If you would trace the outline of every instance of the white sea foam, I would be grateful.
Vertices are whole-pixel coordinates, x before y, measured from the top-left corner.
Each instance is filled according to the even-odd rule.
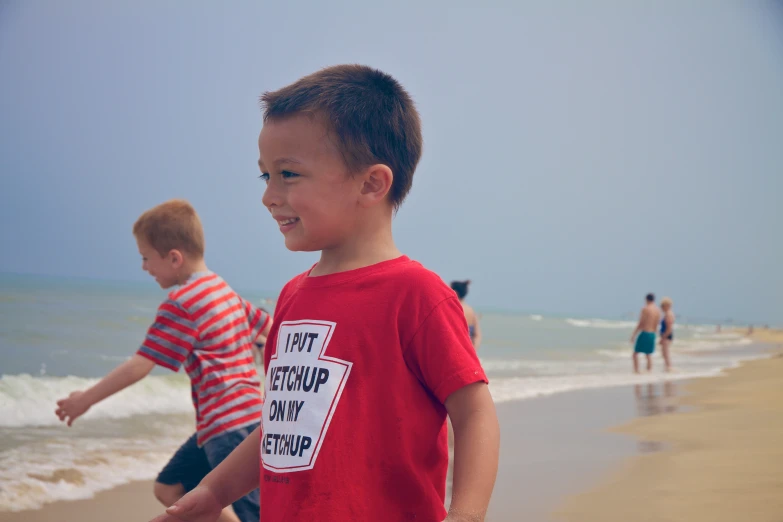
[[[570,391],[599,388],[606,388],[626,385],[659,382],[669,379],[684,379],[714,375],[718,374],[721,370],[716,368],[712,371],[706,371],[698,373],[688,373],[668,374],[656,373],[636,375],[627,371],[623,374],[608,375],[604,374],[591,374],[576,376],[513,378],[501,378],[492,380],[489,387],[493,398],[496,403],[546,396]]]
[[[598,319],[574,319],[570,318],[565,320],[570,326],[581,328],[617,329],[633,329],[636,325],[636,323],[631,321],[618,321]]]
[[[589,389],[606,388],[629,385],[661,382],[669,380],[681,380],[720,375],[726,369],[735,367],[741,362],[739,358],[731,360],[712,360],[713,366],[703,365],[698,368],[689,368],[681,369],[674,373],[665,373],[658,371],[650,373],[636,374],[631,373],[628,363],[623,366],[624,371],[593,373],[586,372],[578,375],[543,376],[530,377],[490,378],[490,391],[496,403],[546,396],[564,392]],[[741,358],[745,360],[766,357],[766,355],[754,355]]]
[[[90,498],[96,493],[135,480],[149,480],[154,478],[176,449],[189,435],[190,425],[176,426],[166,425],[167,436],[155,438],[57,438],[33,442],[0,453],[0,511],[18,511],[39,508],[49,502]]]
[[[528,376],[537,375],[573,375],[591,373],[607,369],[607,365],[605,361],[593,359],[547,360],[521,359],[481,359],[482,366],[486,372],[511,373]]]
[[[672,351],[675,353],[687,353],[710,352],[730,348],[747,346],[753,344],[753,340],[746,338],[732,338],[728,336],[708,336],[706,337],[697,337],[680,342],[675,339],[675,343],[672,344]]]
[[[98,379],[92,379],[77,377],[52,377],[23,375],[3,375],[0,379],[0,427],[12,427],[56,425],[60,422],[54,412],[57,400],[67,397],[73,391],[86,389],[96,383]],[[188,379],[185,375],[147,377],[138,383],[98,404],[86,413],[83,419],[119,419],[141,414],[165,414],[194,412]]]
[[[682,355],[724,351],[728,349],[742,348],[753,344],[752,340],[741,336],[730,334],[696,335],[690,338],[682,339],[677,339],[677,333],[675,330],[675,340],[671,347],[671,351],[673,355],[682,354]],[[619,346],[613,349],[599,349],[596,353],[605,357],[627,359],[631,353],[631,343]],[[702,358],[698,360],[706,360]]]
[[[656,382],[669,379],[685,379],[718,375],[724,370],[738,365],[741,361],[768,356],[756,350],[745,350],[753,341],[741,336],[722,334],[687,338],[674,343],[672,353],[676,372],[669,374],[662,372],[660,356],[656,354],[653,373],[637,375],[631,373],[631,357],[632,351],[630,343],[619,344],[616,348],[599,349],[591,354],[586,353],[570,358],[535,359],[523,358],[509,359],[481,358],[482,365],[490,378],[490,389],[496,401],[518,400],[575,390],[609,387]]]

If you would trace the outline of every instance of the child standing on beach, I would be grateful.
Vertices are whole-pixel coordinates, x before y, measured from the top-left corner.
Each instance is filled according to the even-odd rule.
[[[223,506],[261,483],[262,522],[427,521],[483,521],[497,474],[500,429],[487,381],[472,345],[460,301],[438,276],[399,252],[392,238],[392,217],[409,191],[422,148],[420,120],[410,96],[393,77],[365,66],[349,65],[323,69],[277,91],[264,94],[264,125],[259,137],[259,167],[267,186],[262,201],[278,224],[290,251],[321,251],[318,263],[286,284],[280,295],[265,353],[266,381],[262,429],[256,431],[194,489],[154,521],[214,521]],[[455,442],[453,492],[449,512],[444,508],[448,459],[446,415],[452,419]]]
[[[175,454],[159,475],[155,484],[155,496],[167,507],[191,490],[259,425],[262,403],[259,380],[253,361],[253,340],[267,334],[271,326],[271,318],[240,297],[216,274],[209,271],[204,260],[204,240],[201,222],[193,207],[184,200],[171,200],[148,210],[135,223],[133,231],[143,262],[142,266],[164,290],[177,286],[160,306],[155,320],[137,353],[88,390],[74,392],[57,403],[57,416],[69,425],[99,402],[142,379],[157,365],[177,372],[183,364],[191,380],[193,401],[196,411],[197,431]],[[234,515],[229,509],[218,513],[220,521],[259,522],[259,491],[249,488],[233,500]]]

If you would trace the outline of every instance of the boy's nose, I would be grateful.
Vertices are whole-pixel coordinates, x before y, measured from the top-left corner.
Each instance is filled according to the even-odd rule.
[[[264,192],[262,196],[262,201],[263,205],[269,209],[273,207],[280,206],[282,202],[281,191],[277,188],[277,184],[274,180],[270,180],[266,187]]]

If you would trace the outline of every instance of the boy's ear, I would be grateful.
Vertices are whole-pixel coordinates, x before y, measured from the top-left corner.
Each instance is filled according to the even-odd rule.
[[[376,164],[367,168],[362,176],[362,184],[360,194],[360,202],[365,206],[371,206],[385,200],[391,188],[393,180],[393,175],[392,171],[387,165],[381,164]]]
[[[181,267],[184,262],[184,257],[180,251],[176,249],[172,249],[169,253],[169,259],[173,267],[173,268],[177,269]]]

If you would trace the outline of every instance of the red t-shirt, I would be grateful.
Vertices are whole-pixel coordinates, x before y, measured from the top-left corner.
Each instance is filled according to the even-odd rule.
[[[488,382],[471,343],[463,310],[454,292],[435,274],[404,256],[357,270],[318,277],[299,276],[290,281],[281,292],[265,356],[266,379],[261,438],[261,521],[266,522],[345,522],[353,520],[439,522],[445,518],[445,488],[448,458],[445,400],[453,392],[474,382]]]

